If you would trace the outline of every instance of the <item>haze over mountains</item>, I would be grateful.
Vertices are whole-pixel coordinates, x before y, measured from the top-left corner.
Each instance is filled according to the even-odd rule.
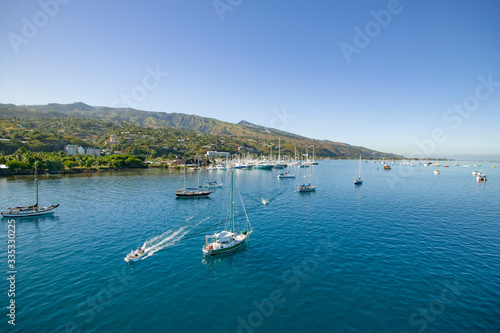
[[[364,147],[353,146],[348,144],[326,140],[320,140],[308,138],[288,132],[253,124],[243,120],[236,124],[215,119],[186,114],[144,111],[128,108],[118,108],[91,106],[81,102],[69,104],[62,104],[52,103],[45,105],[28,105],[0,104],[0,117],[15,117],[32,120],[40,119],[75,118],[95,119],[120,124],[128,124],[146,127],[163,128],[176,128],[190,130],[212,135],[226,135],[240,137],[256,137],[266,139],[275,139],[279,137],[283,140],[289,139],[289,144],[310,145],[315,144],[318,156],[333,157],[351,157],[361,155],[365,157],[380,158],[400,158],[400,155],[375,151]]]

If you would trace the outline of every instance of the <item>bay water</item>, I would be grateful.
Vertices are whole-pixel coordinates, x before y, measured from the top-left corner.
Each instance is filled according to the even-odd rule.
[[[313,183],[319,184],[315,193],[296,193],[304,169],[287,169],[297,175],[296,179],[276,179],[277,170],[234,170],[234,177],[254,230],[247,246],[233,254],[204,258],[201,249],[207,235],[220,230],[223,202],[226,198],[229,171],[200,171],[201,181],[222,181],[225,185],[204,199],[176,199],[174,191],[183,187],[183,173],[177,170],[153,169],[120,171],[73,175],[39,175],[41,205],[61,204],[53,216],[15,219],[16,240],[16,326],[8,325],[9,281],[4,277],[0,285],[3,314],[0,331],[25,332],[252,332],[500,332],[500,170],[485,162],[481,168],[489,181],[478,183],[472,175],[473,167],[451,166],[434,175],[434,168],[394,164],[388,172],[378,163],[363,163],[364,184],[354,187],[352,181],[358,169],[358,161],[334,160],[314,166]],[[32,204],[34,199],[34,180],[28,176],[0,178],[0,208]],[[8,218],[3,218],[0,223],[2,248],[0,262],[7,278]],[[150,256],[138,262],[129,264],[122,260],[129,251],[143,245],[150,249]],[[197,172],[186,172],[187,187],[196,186]]]

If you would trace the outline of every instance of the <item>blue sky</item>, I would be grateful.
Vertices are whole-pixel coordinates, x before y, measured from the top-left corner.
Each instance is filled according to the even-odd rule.
[[[327,139],[410,156],[449,156],[459,154],[500,154],[500,4],[499,0],[483,1],[304,1],[199,0],[145,1],[46,0],[34,1],[0,0],[0,102],[19,104],[71,103],[77,101],[99,106],[130,106],[141,110],[188,113],[234,122],[243,120],[319,139]]]

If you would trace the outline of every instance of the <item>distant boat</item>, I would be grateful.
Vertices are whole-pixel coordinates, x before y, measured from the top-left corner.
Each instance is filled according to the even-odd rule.
[[[435,175],[440,174],[440,171],[436,169],[434,170],[434,174],[437,174]]]
[[[285,173],[279,173],[277,177],[278,179],[287,178],[295,178],[295,174]]]
[[[473,171],[472,174],[474,176],[476,176],[480,174],[480,172],[478,171]]]
[[[274,165],[270,163],[263,161],[258,163],[253,166],[254,169],[263,169],[268,170],[272,169]]]
[[[316,163],[314,149],[314,144],[313,146],[313,154],[312,158],[311,165],[317,165],[319,164],[317,161]]]
[[[223,183],[219,183],[216,181],[212,181],[214,182],[205,182],[202,187],[219,188],[223,187]]]
[[[48,206],[50,207],[40,207],[39,202],[39,189],[38,180],[37,161],[35,161],[35,170],[34,174],[35,188],[35,199],[36,203],[34,205],[22,207],[12,207],[8,208],[8,210],[1,212],[2,216],[7,217],[26,217],[46,215],[54,213],[54,209],[58,207],[59,204]]]
[[[198,157],[198,172],[197,170],[198,178],[198,186],[195,188],[186,188],[185,177],[185,165],[184,168],[184,188],[181,190],[176,191],[175,193],[177,197],[186,198],[207,197],[212,192],[208,190],[200,190],[199,179],[199,155]]]
[[[361,185],[363,183],[362,174],[362,163],[361,156],[360,154],[359,168],[357,176],[358,177],[354,179],[353,182],[354,185]]]
[[[476,179],[478,182],[487,181],[487,176],[483,173],[479,173],[476,177]]]
[[[281,162],[281,142],[279,137],[279,150],[278,161],[273,166],[273,168],[278,169],[284,169],[285,165],[284,164],[282,160]]]
[[[317,186],[311,184],[311,180],[313,171],[313,166],[312,164],[308,173],[305,169],[304,172],[304,183],[299,185],[298,187],[298,191],[301,192],[311,192],[316,190]],[[306,156],[308,157],[307,148],[306,146]],[[307,162],[309,162],[308,158],[307,160]],[[307,184],[306,182],[307,179]]]
[[[245,242],[253,231],[242,201],[241,202],[246,219],[243,230],[236,232],[235,227],[235,221],[233,193],[233,172],[231,172],[230,202],[229,203],[230,206],[228,219],[226,221],[224,228],[221,232],[206,236],[206,242],[202,249],[203,255],[215,255],[233,251],[239,249]]]
[[[314,190],[318,187],[310,184],[312,183],[304,184],[306,183],[299,185],[298,190],[300,192],[309,192],[316,191]]]
[[[391,170],[391,169],[390,165],[386,164],[387,165],[384,165],[383,169],[386,170]]]

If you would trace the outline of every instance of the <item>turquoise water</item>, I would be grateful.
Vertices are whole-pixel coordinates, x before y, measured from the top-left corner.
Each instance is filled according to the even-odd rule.
[[[315,193],[295,193],[300,178],[279,180],[273,177],[278,171],[240,170],[234,174],[254,230],[248,246],[234,254],[204,260],[201,250],[205,235],[218,230],[225,189],[218,189],[207,199],[175,199],[174,190],[182,188],[183,178],[179,172],[155,169],[70,176],[41,176],[40,191],[43,205],[61,203],[54,216],[16,220],[16,327],[9,326],[5,308],[0,330],[26,332],[136,332],[142,329],[148,332],[499,332],[500,325],[500,168],[481,167],[488,177],[487,183],[477,183],[471,173],[475,169],[459,167],[441,168],[441,174],[433,175],[433,168],[394,165],[392,170],[384,171],[381,164],[363,163],[364,184],[356,188],[351,184],[359,166],[357,161],[331,161],[314,167],[319,187]],[[32,203],[34,182],[31,177],[0,178],[0,207]],[[148,240],[149,246],[157,245],[153,255],[137,263],[127,265],[122,257]],[[1,220],[3,250],[0,259],[7,276],[7,220]],[[203,172],[201,179],[226,181],[227,171]],[[2,306],[8,305],[8,281],[3,278],[0,287]],[[196,174],[187,173],[188,187],[196,183]],[[260,198],[269,199],[269,205],[262,205]]]

